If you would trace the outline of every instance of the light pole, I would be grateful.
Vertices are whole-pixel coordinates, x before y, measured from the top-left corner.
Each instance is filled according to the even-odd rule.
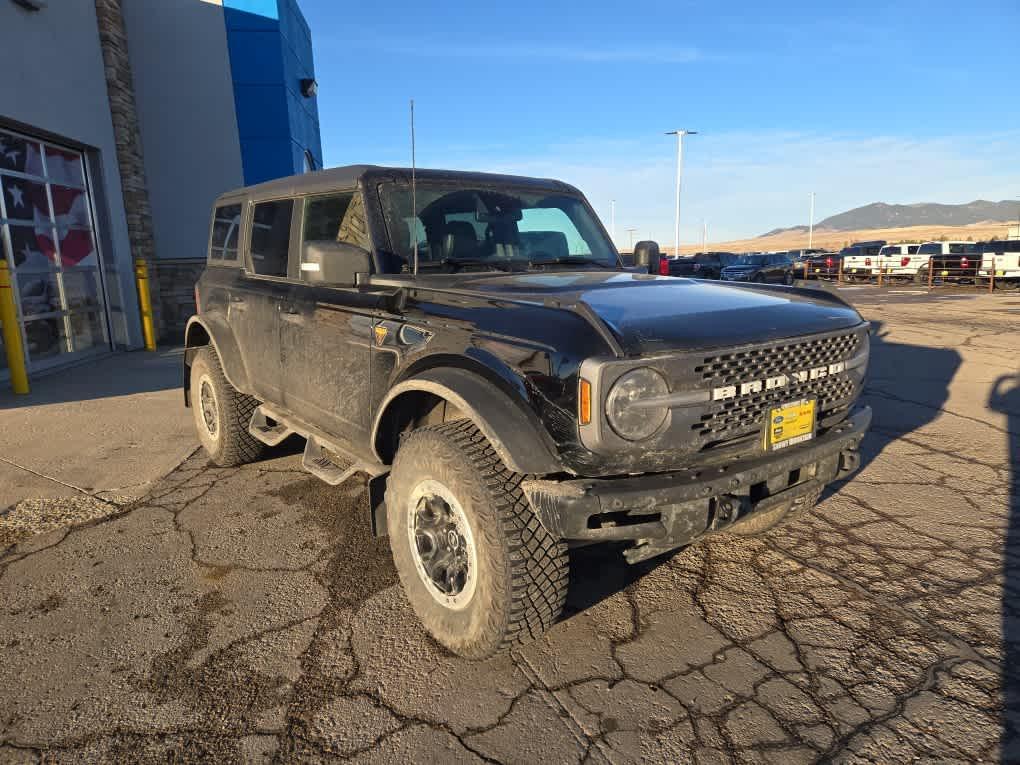
[[[611,198],[610,203],[610,214],[611,224],[610,229],[611,237],[615,244],[616,237],[615,216],[615,208],[616,200]]]
[[[682,162],[683,140],[684,136],[697,134],[697,131],[683,129],[665,132],[666,135],[677,135],[677,160],[676,183],[675,218],[674,256],[679,256],[680,227],[680,200],[682,169]]]
[[[631,252],[633,252],[634,238],[634,233],[639,229],[633,228],[629,228],[625,230],[629,235],[629,248]]]
[[[811,192],[810,197],[809,229],[809,237],[808,248],[811,249],[813,241],[813,222],[814,214],[815,192]]]
[[[707,222],[703,217],[702,222],[702,252],[706,252],[707,240]]]

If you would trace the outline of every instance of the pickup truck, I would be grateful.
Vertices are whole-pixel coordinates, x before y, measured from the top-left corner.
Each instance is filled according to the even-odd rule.
[[[869,358],[869,324],[837,295],[801,288],[679,279],[628,270],[590,204],[574,186],[555,180],[439,170],[416,170],[358,165],[279,179],[224,194],[213,203],[207,266],[196,286],[198,312],[187,324],[183,376],[185,405],[191,407],[198,438],[214,465],[234,466],[260,459],[264,448],[296,435],[306,442],[301,466],[332,486],[363,475],[367,488],[365,524],[388,541],[404,593],[426,630],[452,652],[476,660],[536,638],[559,621],[570,581],[570,547],[611,542],[631,564],[672,553],[713,534],[759,534],[810,511],[827,485],[854,473],[872,410],[859,404]],[[658,246],[646,241],[634,249],[640,268],[658,267]]]
[[[1000,289],[1020,289],[1020,239],[1013,240],[999,240],[980,243],[974,248],[981,260],[978,275],[986,278],[990,277],[994,269],[995,286]]]
[[[884,276],[896,279],[913,278],[924,261],[917,255],[920,245],[916,244],[888,244],[881,247],[876,255],[864,254],[856,254],[846,257],[843,264],[843,277],[852,280],[877,276],[880,270]]]
[[[887,243],[883,240],[857,242],[842,249],[839,254],[839,261],[836,262],[837,272],[841,262],[843,279],[850,280],[866,279],[870,277],[871,263],[878,255],[881,250]]]
[[[916,256],[922,261],[914,280],[920,284],[926,284],[929,280],[929,267],[931,270],[933,279],[971,281],[978,275],[978,269],[982,258],[978,243],[959,241],[945,241],[943,242],[927,242],[920,245]]]
[[[836,278],[839,272],[841,260],[843,256],[841,252],[820,252],[812,255],[804,259],[800,265],[796,267],[795,271],[797,278],[811,279]]]

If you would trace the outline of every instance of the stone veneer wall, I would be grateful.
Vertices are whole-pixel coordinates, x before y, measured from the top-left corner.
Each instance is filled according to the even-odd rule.
[[[132,260],[143,257],[148,264],[155,325],[159,335],[165,334],[157,285],[159,276],[156,264],[151,211],[147,188],[138,117],[136,110],[133,78],[129,59],[126,35],[120,0],[95,0],[98,28],[105,69],[108,96],[116,143],[116,151],[132,255]]]
[[[196,311],[194,288],[206,265],[205,259],[188,259],[170,260],[162,259],[159,264],[157,292],[159,296],[159,310],[162,317],[160,340],[164,342],[177,343],[182,342],[187,321]]]

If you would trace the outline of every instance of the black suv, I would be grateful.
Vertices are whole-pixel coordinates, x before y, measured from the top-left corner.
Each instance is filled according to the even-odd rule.
[[[539,635],[556,621],[566,598],[570,545],[623,542],[628,562],[651,559],[717,532],[756,534],[812,508],[826,484],[853,472],[871,411],[856,406],[869,356],[868,324],[839,297],[810,290],[714,284],[627,271],[589,203],[575,188],[558,181],[443,171],[409,171],[357,165],[283,179],[226,194],[214,203],[207,267],[196,288],[199,310],[186,327],[185,402],[192,407],[199,438],[216,465],[239,465],[294,433],[306,439],[303,467],[332,485],[367,473],[372,529],[387,536],[407,598],[428,630],[451,651],[477,659]]]
[[[691,256],[683,256],[675,258],[665,259],[661,262],[668,264],[668,273],[663,272],[664,275],[705,279],[719,279],[723,268],[732,262],[737,257],[734,253],[722,252],[701,252]]]
[[[752,253],[738,256],[729,264],[724,267],[721,272],[721,278],[725,281],[739,281],[761,283],[768,283],[792,285],[795,279],[794,266],[792,259],[785,253]]]

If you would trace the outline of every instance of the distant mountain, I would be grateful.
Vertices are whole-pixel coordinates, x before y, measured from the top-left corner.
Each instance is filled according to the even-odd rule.
[[[825,229],[835,231],[847,231],[929,225],[957,226],[990,221],[1016,221],[1020,212],[1020,200],[1005,200],[997,202],[976,200],[969,203],[955,205],[931,203],[921,203],[905,205],[894,205],[878,202],[859,207],[827,218],[815,224],[815,229]],[[797,231],[808,231],[807,225],[775,229],[760,236]]]

